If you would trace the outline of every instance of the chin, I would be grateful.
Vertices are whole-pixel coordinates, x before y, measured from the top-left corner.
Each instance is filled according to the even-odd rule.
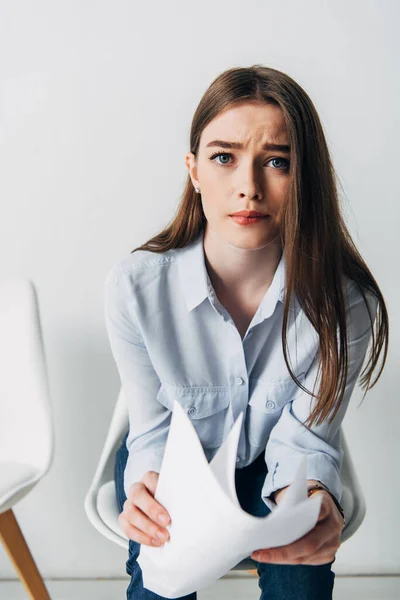
[[[223,236],[227,243],[238,248],[252,250],[257,250],[265,247],[274,242],[276,238],[268,232],[268,234],[244,232],[240,232],[235,234],[229,233],[229,235],[225,235]]]

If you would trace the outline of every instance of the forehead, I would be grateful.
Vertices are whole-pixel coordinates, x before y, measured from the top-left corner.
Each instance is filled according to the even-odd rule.
[[[262,104],[254,102],[244,102],[228,108],[217,115],[204,129],[201,136],[201,140],[203,145],[214,139],[236,140],[246,143],[252,140],[262,143],[267,141],[279,143],[287,143],[287,131],[282,109],[278,106],[270,104]]]

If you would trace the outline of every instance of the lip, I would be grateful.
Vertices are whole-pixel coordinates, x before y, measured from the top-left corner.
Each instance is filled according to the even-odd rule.
[[[230,215],[232,217],[238,217],[240,216],[249,218],[250,217],[266,217],[270,215],[268,215],[259,211],[249,210],[251,211],[246,210],[242,210],[237,212]]]
[[[260,216],[256,217],[251,217],[253,216],[248,217],[240,215],[238,216],[234,214],[229,216],[231,217],[230,218],[237,224],[241,226],[250,226],[250,225],[258,223],[269,218],[269,215]]]

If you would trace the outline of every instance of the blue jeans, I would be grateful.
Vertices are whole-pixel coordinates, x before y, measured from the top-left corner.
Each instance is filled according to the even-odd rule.
[[[262,592],[259,600],[332,600],[335,573],[331,569],[333,561],[327,564],[315,565],[279,564],[256,562],[259,580],[258,584]],[[253,463],[241,469],[236,469],[235,476],[236,489],[241,508],[254,516],[265,516],[271,512],[262,499],[261,492],[267,471],[263,451]],[[132,577],[127,589],[127,600],[165,600],[164,598],[143,587],[142,575],[140,567],[136,560],[140,552],[140,544],[133,540],[129,540],[129,555],[126,565],[126,571]],[[126,498],[123,482],[124,471],[128,455],[126,444],[127,433],[116,455],[115,468],[115,481],[117,499],[120,513]],[[197,600],[197,592],[181,597],[177,600]]]

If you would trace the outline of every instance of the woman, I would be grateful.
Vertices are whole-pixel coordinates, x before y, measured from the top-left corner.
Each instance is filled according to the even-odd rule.
[[[177,398],[191,418],[208,460],[212,459],[241,411],[245,413],[237,455],[236,486],[240,505],[251,514],[263,517],[281,502],[297,468],[299,459],[306,453],[309,495],[315,492],[323,495],[318,523],[310,533],[289,545],[251,554],[257,565],[262,599],[331,600],[335,574],[331,569],[345,522],[340,502],[341,492],[340,470],[342,457],[340,428],[371,339],[371,354],[361,382],[367,390],[377,382],[386,360],[389,331],[387,310],[380,289],[353,242],[341,216],[334,171],[319,118],[307,93],[285,73],[259,65],[226,70],[208,87],[194,115],[190,135],[190,151],[186,156],[188,178],[178,210],[170,225],[111,268],[105,283],[106,322],[110,343],[128,405],[130,428],[116,456],[115,475],[121,527],[130,539],[127,571],[131,577],[126,598],[161,598],[143,587],[140,568],[136,561],[142,544],[152,544],[158,530],[169,539],[169,530],[157,520],[158,513],[169,514],[154,498],[174,402]],[[369,383],[383,348],[383,363],[373,385]],[[185,597],[196,600],[196,592]]]

